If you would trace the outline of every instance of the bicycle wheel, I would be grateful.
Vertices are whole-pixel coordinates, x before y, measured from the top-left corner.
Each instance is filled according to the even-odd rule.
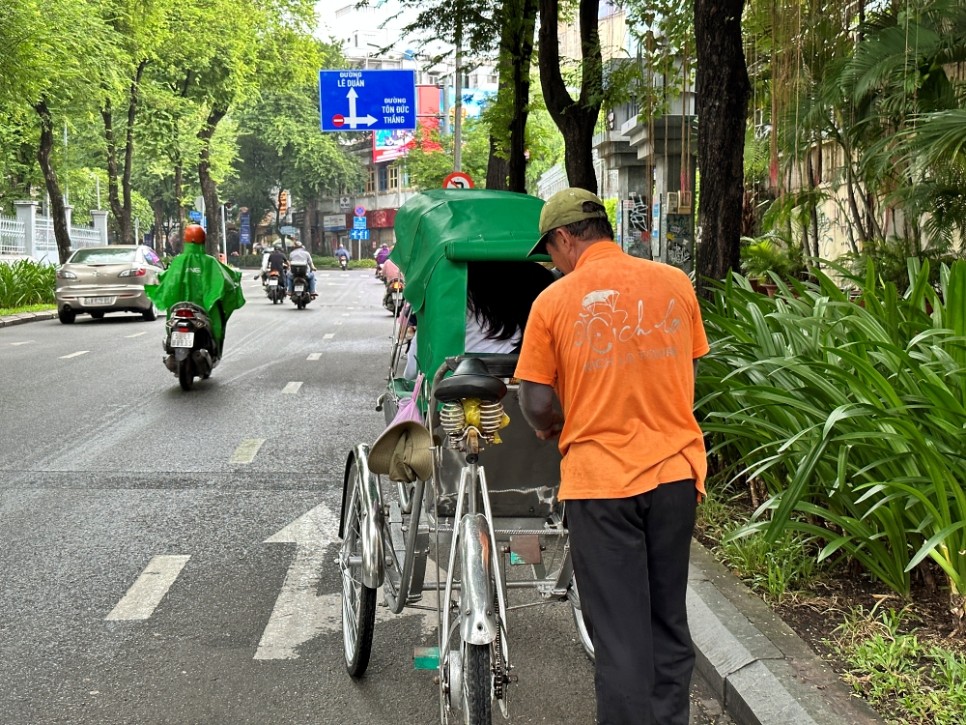
[[[360,523],[362,516],[361,482],[357,459],[353,458],[347,473],[350,487],[343,514],[344,528],[343,541],[339,559],[343,587],[342,606],[342,617],[345,665],[349,675],[355,678],[362,676],[367,668],[371,654],[376,602],[376,590],[363,584],[361,575],[362,549]]]
[[[491,705],[492,699],[492,675],[490,665],[491,658],[490,645],[475,645],[463,642],[461,663],[462,667],[462,707],[465,725],[491,725],[492,719]]]
[[[577,584],[576,575],[574,575],[571,580],[567,593],[567,598],[570,604],[579,641],[591,661],[595,661],[595,655],[593,641],[593,630],[588,620],[584,617],[581,605]]]

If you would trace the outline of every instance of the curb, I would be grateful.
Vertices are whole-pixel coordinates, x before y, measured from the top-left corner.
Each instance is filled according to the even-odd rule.
[[[885,722],[864,701],[852,696],[848,688],[817,654],[757,596],[734,576],[699,543],[692,540],[687,604],[690,629],[696,652],[696,668],[709,685],[726,713],[739,725],[881,725]]]
[[[25,313],[10,315],[0,317],[0,328],[9,326],[22,324],[30,322],[57,319],[57,310],[49,311]]]

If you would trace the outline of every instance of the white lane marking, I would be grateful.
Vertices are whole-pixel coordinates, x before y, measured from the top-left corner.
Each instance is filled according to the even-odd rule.
[[[334,337],[334,333],[327,333],[323,335],[323,340],[328,340],[333,338]]]
[[[240,464],[246,464],[251,463],[266,439],[244,439],[237,447],[229,460],[229,463]]]
[[[308,361],[315,361],[321,359],[322,355],[322,353],[311,353],[307,358]]]
[[[343,321],[341,320],[335,320],[334,323],[337,326],[341,326],[343,323]]]
[[[18,346],[28,344],[30,344],[35,341],[29,340],[25,341],[24,341],[9,343],[13,346]]]
[[[301,382],[288,382],[281,392],[284,394],[294,394],[298,392],[303,383]]]
[[[316,592],[324,570],[327,548],[335,539],[339,522],[324,504],[319,504],[269,538],[263,543],[296,543],[295,556],[288,570],[269,620],[254,656],[255,660],[297,659],[299,646],[312,639],[325,629],[327,620],[334,616],[326,610],[332,608]],[[341,622],[340,615],[335,618]]]
[[[174,582],[189,559],[190,555],[166,555],[153,557],[136,581],[105,619],[111,621],[134,620],[145,620],[149,618]]]
[[[133,338],[141,336],[146,334],[146,331],[142,331],[137,333],[126,336],[128,338]]]
[[[342,314],[342,317],[348,317],[350,313],[346,312]]]
[[[89,353],[90,351],[83,350],[85,351],[80,351],[66,355],[60,357],[60,359],[68,359],[80,356]]]

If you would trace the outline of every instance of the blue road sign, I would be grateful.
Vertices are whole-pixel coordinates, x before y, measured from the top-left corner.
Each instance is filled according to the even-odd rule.
[[[326,132],[388,130],[412,130],[416,128],[415,70],[322,70],[319,74],[321,131]]]
[[[369,236],[369,229],[350,229],[349,234],[351,239],[354,240],[368,241],[370,237]]]
[[[195,222],[200,222],[202,218],[202,215],[200,211],[190,210],[188,215],[191,220]]]
[[[353,217],[353,229],[367,229],[367,221],[366,217]]]

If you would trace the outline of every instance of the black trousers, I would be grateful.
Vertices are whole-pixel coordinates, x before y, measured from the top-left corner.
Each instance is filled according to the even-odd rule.
[[[656,490],[625,499],[587,499],[566,501],[566,514],[575,569],[584,615],[592,628],[596,662],[595,683],[598,725],[687,725],[689,718],[689,691],[694,662],[694,651],[687,622],[686,597],[690,541],[693,533],[697,495],[693,479],[660,485]]]

